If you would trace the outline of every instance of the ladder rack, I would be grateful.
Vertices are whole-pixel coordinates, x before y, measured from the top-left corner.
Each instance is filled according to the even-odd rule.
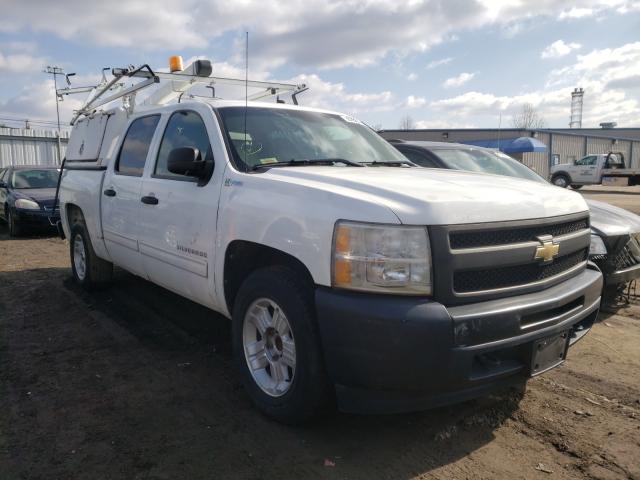
[[[209,76],[211,72],[211,63],[207,60],[198,60],[180,72],[173,73],[155,72],[146,64],[139,67],[112,68],[113,79],[107,81],[105,77],[98,85],[90,86],[58,89],[56,93],[60,97],[67,95],[90,92],[81,108],[75,112],[70,124],[73,125],[81,116],[93,113],[97,108],[120,98],[129,103],[128,107],[132,110],[135,108],[135,94],[139,91],[153,85],[167,82],[142,103],[146,105],[163,105],[174,99],[179,98],[196,84],[211,87],[218,85],[243,86],[262,89],[262,91],[247,96],[245,100],[255,100],[262,99],[285,93],[290,93],[293,103],[297,105],[297,95],[309,88],[304,84],[295,84],[259,81]],[[126,88],[122,80],[128,78],[142,80]]]

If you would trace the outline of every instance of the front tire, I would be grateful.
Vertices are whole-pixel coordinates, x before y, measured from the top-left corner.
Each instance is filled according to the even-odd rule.
[[[22,235],[23,231],[22,227],[19,225],[18,221],[13,213],[12,213],[10,207],[7,211],[6,218],[10,237],[18,237]]]
[[[293,270],[285,267],[268,267],[256,271],[247,278],[238,292],[233,310],[232,327],[234,358],[247,393],[257,408],[267,415],[283,423],[300,424],[317,415],[332,401],[331,388],[325,372],[319,337],[316,326],[313,304],[313,287],[304,283]]]
[[[565,175],[560,174],[552,178],[552,183],[556,186],[560,187],[561,188],[567,188],[570,184],[571,183],[569,178]]]
[[[81,223],[77,223],[71,228],[70,245],[70,253],[72,270],[73,276],[75,281],[88,291],[105,286],[111,281],[113,274],[113,265],[97,256],[93,249],[90,238],[85,225]]]

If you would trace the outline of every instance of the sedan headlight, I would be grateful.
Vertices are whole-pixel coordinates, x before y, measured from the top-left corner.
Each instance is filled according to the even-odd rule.
[[[15,207],[20,209],[33,210],[38,210],[41,208],[40,207],[37,202],[27,199],[17,199],[15,203]]]
[[[601,237],[597,235],[591,234],[591,239],[589,253],[590,256],[597,255],[606,255],[607,251],[604,243]]]
[[[432,293],[430,244],[426,228],[396,225],[380,225],[338,221],[334,230],[332,264],[333,286],[341,288],[364,291],[419,295],[428,295]]]

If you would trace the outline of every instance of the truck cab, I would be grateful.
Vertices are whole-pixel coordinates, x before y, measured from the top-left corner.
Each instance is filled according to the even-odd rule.
[[[602,275],[588,260],[590,236],[588,207],[580,195],[550,186],[517,179],[464,172],[418,168],[368,127],[348,114],[289,104],[181,96],[177,100],[96,109],[96,95],[80,113],[71,135],[60,189],[61,225],[69,244],[73,278],[88,290],[108,286],[115,265],[199,303],[231,320],[235,365],[250,398],[260,410],[282,422],[301,423],[333,404],[347,412],[386,413],[417,410],[472,398],[506,384],[521,383],[564,362],[570,347],[590,330],[599,310]],[[151,81],[169,79],[174,93],[187,74],[157,74],[149,69],[142,77]],[[209,74],[189,76],[189,81],[214,83]],[[115,77],[136,76],[139,70],[114,72]],[[267,95],[282,87],[268,84]]]

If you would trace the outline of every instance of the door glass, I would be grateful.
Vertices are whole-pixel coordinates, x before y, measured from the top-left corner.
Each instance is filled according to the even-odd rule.
[[[159,151],[154,173],[154,176],[164,178],[173,178],[180,179],[191,178],[184,175],[172,173],[168,170],[167,165],[170,153],[173,149],[183,147],[190,147],[198,149],[203,160],[209,160],[212,155],[209,139],[205,125],[200,115],[192,111],[180,111],[173,113],[167,124]]]
[[[160,117],[158,114],[137,119],[130,125],[123,143],[115,170],[122,174],[134,176],[142,176],[143,171],[150,144]]]
[[[427,156],[412,149],[400,149],[401,153],[407,157],[412,162],[423,167],[432,168],[437,168],[437,165],[430,159]]]
[[[584,157],[576,162],[575,164],[577,165],[584,166],[595,165],[597,157],[595,156],[586,156],[588,157]]]

